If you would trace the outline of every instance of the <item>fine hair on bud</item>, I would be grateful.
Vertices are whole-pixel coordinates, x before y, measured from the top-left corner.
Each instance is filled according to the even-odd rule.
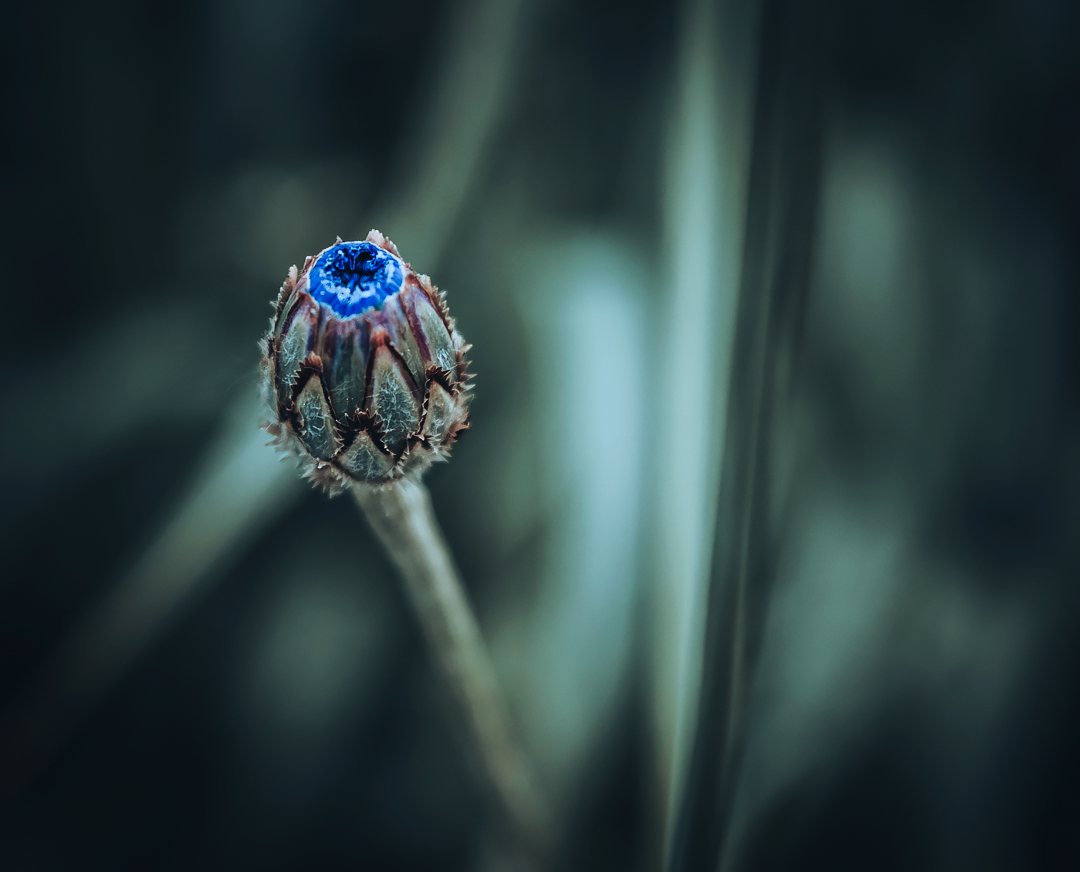
[[[455,439],[468,428],[469,379],[465,355],[468,349],[447,310],[445,300],[426,275],[419,275],[401,258],[395,245],[374,229],[363,242],[337,242],[290,271],[279,293],[269,334],[263,339],[262,392],[269,420],[263,425],[278,445],[299,457],[303,473],[334,495],[353,485],[381,486],[419,473],[435,461],[446,458]]]

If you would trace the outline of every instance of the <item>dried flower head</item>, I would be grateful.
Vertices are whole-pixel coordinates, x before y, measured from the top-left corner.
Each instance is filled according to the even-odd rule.
[[[306,261],[300,273],[292,266],[278,297],[270,332],[263,342],[263,393],[270,419],[264,426],[280,446],[299,456],[304,474],[334,494],[354,484],[381,485],[421,472],[435,460],[444,459],[457,436],[468,427],[469,378],[464,355],[468,349],[448,313],[445,300],[425,275],[418,275],[401,258],[395,245],[374,229],[363,242],[338,242]]]

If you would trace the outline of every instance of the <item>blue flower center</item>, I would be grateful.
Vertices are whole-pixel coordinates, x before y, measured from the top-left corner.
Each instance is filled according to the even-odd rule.
[[[399,291],[403,283],[403,269],[399,260],[371,242],[346,242],[331,247],[318,258],[309,275],[309,292],[316,301],[326,305],[341,317],[361,314],[369,309],[381,307],[386,298]]]

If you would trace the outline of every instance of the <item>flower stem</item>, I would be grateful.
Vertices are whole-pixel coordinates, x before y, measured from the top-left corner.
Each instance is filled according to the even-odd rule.
[[[386,487],[351,489],[356,501],[404,579],[406,590],[437,660],[462,708],[472,737],[477,744],[486,776],[510,823],[532,853],[540,852],[548,838],[548,822],[545,808],[535,786],[529,762],[510,725],[508,709],[474,615],[433,512],[428,491],[423,484],[404,479]]]

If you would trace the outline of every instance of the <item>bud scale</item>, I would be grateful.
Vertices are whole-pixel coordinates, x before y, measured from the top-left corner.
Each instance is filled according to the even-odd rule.
[[[390,241],[373,229],[362,243],[340,241],[305,261],[301,271],[293,267],[280,291],[270,331],[263,342],[263,394],[269,419],[264,426],[278,445],[299,457],[305,475],[335,494],[355,484],[380,486],[423,471],[434,461],[445,458],[458,435],[468,428],[469,377],[465,357],[468,348],[447,312],[445,302],[427,277],[414,272]]]

